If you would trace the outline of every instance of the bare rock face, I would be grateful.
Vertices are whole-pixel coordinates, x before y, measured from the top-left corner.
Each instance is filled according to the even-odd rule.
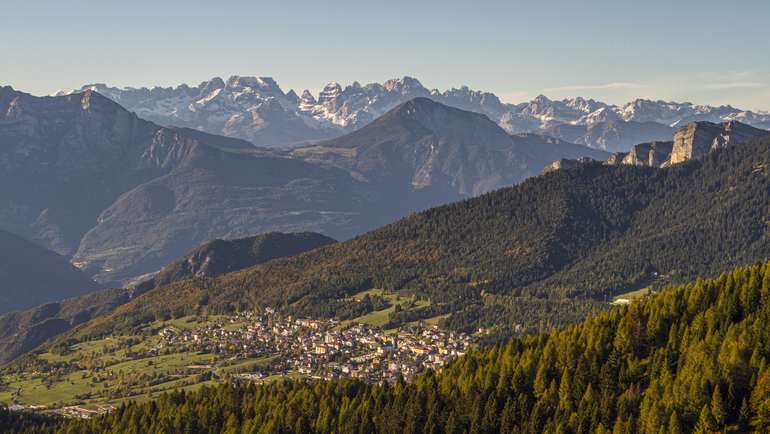
[[[542,170],[541,175],[562,169],[567,169],[571,168],[576,167],[583,164],[589,164],[597,161],[593,159],[588,157],[583,157],[576,159],[566,159],[564,158],[556,160],[548,165]]]
[[[711,151],[735,144],[739,144],[754,138],[770,135],[769,131],[763,130],[735,121],[731,121],[719,124],[708,122],[693,122],[677,130],[674,137],[674,141],[669,164],[674,164],[705,155]]]
[[[623,161],[628,154],[628,152],[618,152],[610,155],[610,157],[606,160],[606,164],[615,166],[623,164]]]
[[[673,142],[650,142],[636,145],[626,154],[622,160],[622,164],[656,167],[660,167],[668,160],[672,150]]]

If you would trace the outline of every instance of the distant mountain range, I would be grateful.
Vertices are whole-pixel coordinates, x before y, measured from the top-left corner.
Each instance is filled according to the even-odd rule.
[[[397,105],[418,97],[426,97],[449,106],[485,114],[509,133],[544,133],[563,140],[613,152],[629,150],[632,144],[666,139],[673,132],[672,128],[696,121],[722,122],[735,120],[760,128],[770,128],[770,114],[743,110],[728,106],[711,106],[638,99],[619,106],[580,97],[555,101],[541,95],[529,102],[514,104],[503,103],[496,95],[463,87],[444,91],[424,87],[417,79],[406,77],[363,86],[356,82],[343,88],[339,83],[329,83],[316,97],[307,90],[299,95],[292,90],[285,93],[273,78],[232,76],[227,80],[215,78],[195,86],[181,85],[174,88],[118,88],[100,84],[85,85],[79,91],[96,90],[146,119],[162,125],[193,128],[208,132],[247,140],[259,146],[277,146],[336,137],[364,126]]]
[[[57,97],[36,97],[5,87],[0,88],[0,228],[20,235],[68,257],[100,282],[117,284],[157,270],[201,242],[218,238],[238,238],[271,231],[315,231],[343,240],[415,211],[515,184],[538,173],[546,163],[559,158],[607,158],[607,153],[536,135],[509,135],[484,115],[451,108],[422,97],[402,104],[381,118],[348,136],[287,151],[258,148],[243,140],[214,135],[182,127],[162,127],[142,119],[94,90]]]

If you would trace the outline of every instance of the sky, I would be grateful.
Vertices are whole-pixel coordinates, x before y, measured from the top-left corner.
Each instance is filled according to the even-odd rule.
[[[246,75],[273,77],[285,91],[309,89],[315,94],[331,80],[346,86],[356,80],[363,84],[409,75],[418,78],[426,87],[444,89],[466,85],[473,89],[493,92],[507,102],[522,102],[541,94],[554,98],[582,96],[619,104],[639,97],[717,105],[726,104],[753,110],[770,110],[770,0],[719,1],[593,0],[551,1],[399,1],[312,1],[84,0],[3,0],[0,16],[0,84],[40,95],[94,83],[133,87],[196,84],[216,76]]]

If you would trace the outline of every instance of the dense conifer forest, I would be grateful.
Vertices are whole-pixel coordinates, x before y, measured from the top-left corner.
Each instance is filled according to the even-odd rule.
[[[477,350],[451,364],[441,373],[428,372],[413,383],[378,386],[350,380],[326,381],[284,381],[266,385],[223,385],[190,393],[180,392],[164,395],[154,402],[126,404],[110,414],[87,421],[64,421],[57,425],[41,423],[32,428],[17,420],[19,432],[108,433],[188,432],[205,433],[541,433],[676,433],[747,432],[768,433],[770,426],[770,263],[761,263],[688,284],[671,287],[647,299],[588,318],[580,324],[548,334],[521,337],[493,347]]]

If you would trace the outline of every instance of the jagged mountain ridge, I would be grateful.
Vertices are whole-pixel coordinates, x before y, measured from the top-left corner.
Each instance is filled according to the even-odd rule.
[[[730,106],[711,106],[638,99],[619,106],[580,97],[555,101],[541,95],[529,102],[517,104],[504,103],[493,93],[472,90],[465,86],[444,91],[425,88],[416,78],[408,77],[363,85],[356,82],[344,87],[335,82],[329,83],[315,97],[307,89],[299,96],[293,90],[284,93],[273,78],[232,76],[226,81],[218,77],[204,82],[195,87],[184,85],[172,88],[118,88],[100,84],[85,85],[80,90],[95,90],[116,101],[145,118],[161,124],[197,128],[211,133],[243,138],[261,146],[283,145],[335,137],[364,126],[397,105],[417,97],[427,97],[443,104],[486,115],[510,133],[535,132],[549,134],[561,139],[611,151],[626,151],[632,144],[660,139],[666,127],[675,127],[694,121],[722,122],[736,120],[761,128],[770,128],[770,114],[737,109]],[[572,128],[559,129],[561,125],[586,127],[578,133]]]

